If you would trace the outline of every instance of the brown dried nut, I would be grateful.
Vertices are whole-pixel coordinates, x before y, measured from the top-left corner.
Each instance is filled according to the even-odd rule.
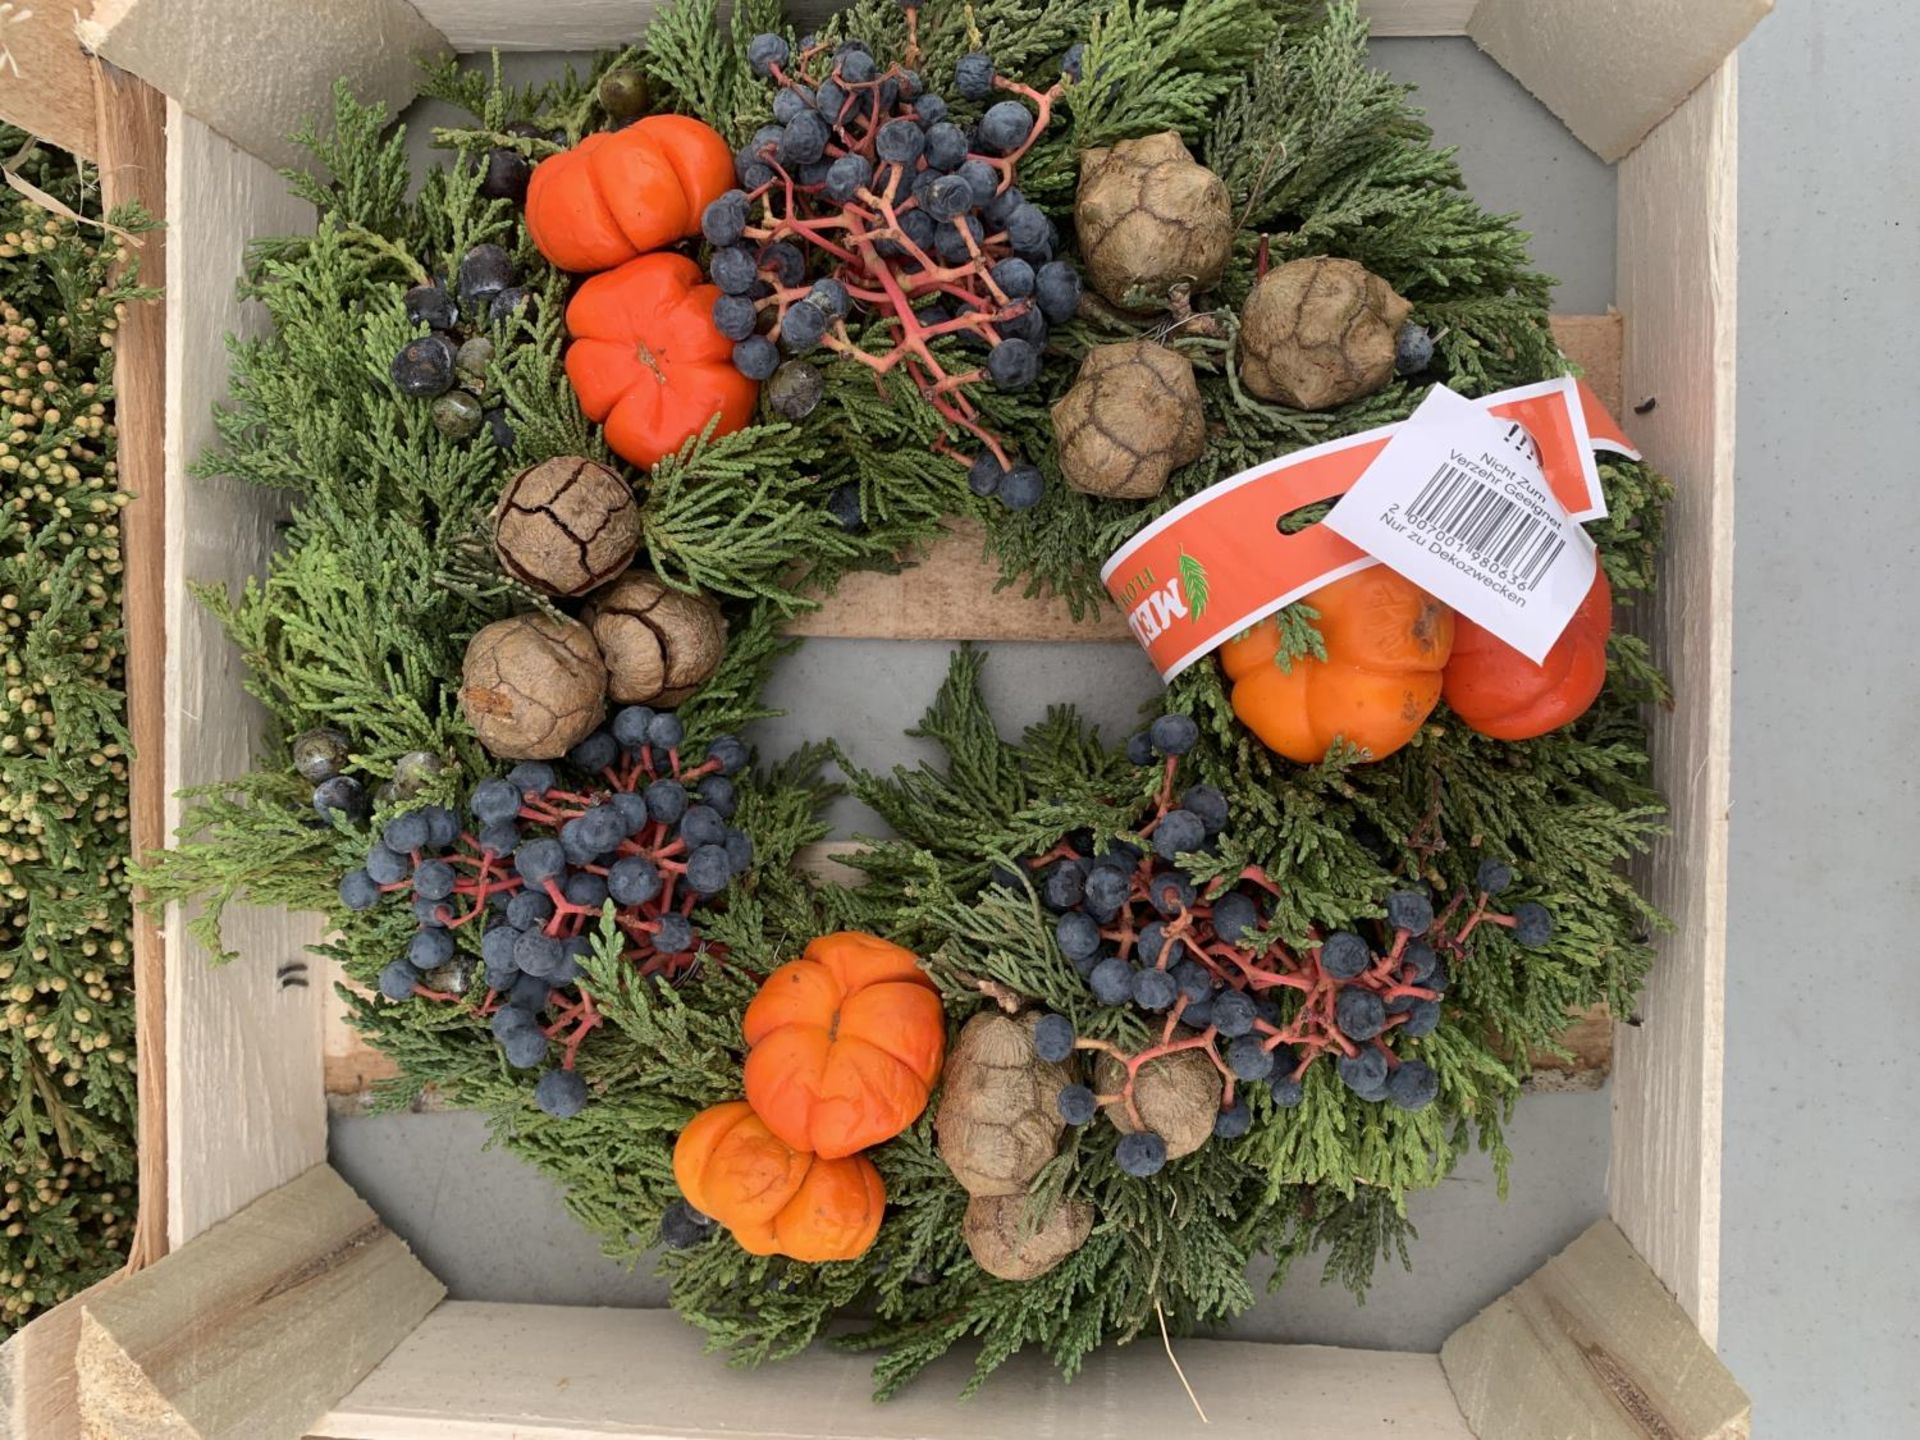
[[[1251,393],[1298,409],[1326,411],[1380,390],[1393,376],[1398,336],[1413,307],[1384,281],[1351,260],[1315,256],[1290,262],[1269,272],[1253,289],[1243,309],[1240,343],[1241,379]]]
[[[1094,1223],[1094,1208],[1085,1200],[1071,1199],[1058,1202],[1042,1224],[1023,1237],[1023,1222],[1029,1198],[1024,1194],[976,1196],[969,1201],[963,1220],[963,1235],[974,1260],[988,1273],[1004,1280],[1025,1281],[1047,1273],[1084,1244]]]
[[[611,469],[582,457],[555,457],[521,472],[506,485],[493,515],[495,552],[506,573],[546,594],[569,597],[582,595],[618,575],[633,561],[641,539],[639,511],[629,484]]]
[[[1230,196],[1219,176],[1195,162],[1176,132],[1169,131],[1088,151],[1083,155],[1075,209],[1075,227],[1090,283],[1111,305],[1134,309],[1160,308],[1175,285],[1185,284],[1196,293],[1218,284],[1230,253],[1234,228]]]
[[[609,694],[616,705],[646,704],[669,707],[685,702],[717,670],[726,652],[727,628],[718,604],[707,596],[675,590],[649,571],[630,571],[591,596],[580,617],[592,631],[609,667]]]
[[[1223,1083],[1219,1072],[1201,1049],[1189,1049],[1158,1057],[1141,1066],[1135,1077],[1134,1100],[1146,1127],[1165,1141],[1169,1161],[1195,1152],[1211,1137],[1220,1107]],[[1125,1069],[1119,1061],[1103,1052],[1095,1063],[1095,1090],[1102,1095],[1119,1095],[1125,1082]],[[1136,1131],[1123,1099],[1103,1106],[1107,1119],[1123,1134]],[[1185,1038],[1191,1032],[1179,1031],[1175,1038]]]
[[[1055,1154],[1064,1123],[1055,1104],[1059,1090],[1074,1081],[1073,1063],[1045,1063],[1034,1055],[1032,1035],[1041,1015],[1032,1011],[1018,1018],[987,1010],[968,1020],[946,1062],[941,1101],[935,1119],[938,1151],[963,1187],[974,1196],[1023,1195],[1029,1183]]]
[[[1162,492],[1172,471],[1200,458],[1207,446],[1204,411],[1192,364],[1183,354],[1149,340],[1099,346],[1087,353],[1072,389],[1052,408],[1058,458],[1068,484],[1085,493],[1116,499],[1147,499]]]
[[[498,759],[556,759],[593,731],[604,717],[607,672],[591,632],[578,622],[531,612],[493,623],[476,634],[467,646],[459,698],[465,715],[484,747]]]

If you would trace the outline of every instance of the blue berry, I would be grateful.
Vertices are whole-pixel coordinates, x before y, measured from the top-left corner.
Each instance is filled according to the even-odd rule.
[[[673,955],[684,954],[692,949],[694,938],[691,922],[684,916],[672,912],[660,917],[653,938],[655,949],[664,954]]]
[[[1154,763],[1155,758],[1150,733],[1143,730],[1130,736],[1125,747],[1125,754],[1129,762],[1137,766],[1146,766]]]
[[[1400,329],[1396,343],[1395,372],[1401,376],[1412,376],[1425,371],[1432,363],[1435,351],[1434,339],[1426,329],[1410,321]]]
[[[1004,391],[1018,391],[1029,387],[1038,379],[1041,360],[1039,352],[1026,341],[1010,338],[1002,341],[990,351],[986,368],[996,387]]]
[[[676,779],[664,778],[650,783],[644,792],[644,798],[652,817],[669,826],[677,825],[685,814],[689,803],[685,786]]]
[[[347,872],[338,884],[338,893],[341,903],[350,911],[361,912],[373,909],[381,900],[381,890],[373,877],[364,869],[356,869]]]
[[[815,349],[826,335],[831,319],[823,309],[803,301],[789,307],[782,318],[780,325],[780,342],[790,354],[799,355],[808,353]]]
[[[969,187],[971,208],[983,207],[997,193],[999,182],[999,172],[984,159],[970,158],[963,162],[955,173],[956,177],[965,181]]]
[[[1147,1178],[1157,1173],[1164,1167],[1167,1157],[1165,1142],[1160,1136],[1149,1131],[1140,1131],[1122,1137],[1116,1149],[1116,1159],[1121,1171],[1134,1178]]]
[[[515,866],[518,875],[529,884],[537,886],[560,875],[566,867],[565,849],[559,840],[548,838],[540,838],[523,844],[516,853]]]
[[[1172,917],[1191,907],[1197,898],[1195,888],[1188,878],[1174,870],[1157,874],[1148,884],[1148,893],[1150,901],[1162,916]]]
[[[417,896],[412,900],[411,909],[417,923],[424,927],[439,927],[447,925],[452,917],[444,902]]]
[[[1266,1049],[1259,1035],[1247,1034],[1234,1039],[1227,1047],[1226,1059],[1229,1067],[1238,1079],[1251,1083],[1267,1079],[1275,1067],[1275,1057]]]
[[[1140,930],[1136,943],[1140,959],[1145,964],[1160,964],[1163,953],[1171,947],[1171,953],[1166,955],[1166,965],[1171,966],[1182,962],[1185,957],[1185,944],[1179,939],[1168,940],[1163,923],[1157,920],[1146,923]]]
[[[364,872],[378,885],[384,886],[397,884],[406,878],[412,867],[408,857],[389,848],[383,843],[377,843],[368,850]]]
[[[319,783],[312,792],[312,804],[317,814],[330,821],[337,816],[350,822],[358,823],[368,818],[372,807],[365,788],[360,781],[350,776],[337,775]]]
[[[1062,1088],[1058,1093],[1056,1101],[1059,1114],[1068,1125],[1081,1126],[1091,1122],[1099,1109],[1093,1090],[1084,1084],[1073,1084]]]
[[[1033,1033],[1033,1048],[1038,1059],[1051,1063],[1064,1062],[1072,1055],[1076,1036],[1072,1023],[1064,1015],[1048,1014],[1040,1018]]]
[[[1248,1035],[1253,1031],[1257,1015],[1254,1001],[1241,991],[1229,990],[1214,998],[1212,1009],[1212,1024],[1223,1038],[1233,1039]]]
[[[864,85],[872,82],[876,73],[876,67],[871,53],[862,48],[849,50],[840,57],[838,69],[843,81],[853,85]]]
[[[443,395],[454,385],[456,349],[446,336],[433,333],[410,341],[395,354],[390,366],[390,376],[396,388],[408,396],[426,398]]]
[[[1429,975],[1423,983],[1424,987],[1432,991],[1437,995],[1445,995],[1450,982],[1449,974],[1445,962],[1437,962]]]
[[[1438,1001],[1426,999],[1413,999],[1407,1010],[1408,1018],[1400,1028],[1409,1037],[1420,1038],[1431,1034],[1437,1028],[1443,1012]]]
[[[644,856],[629,856],[617,861],[609,870],[607,878],[609,894],[618,906],[625,907],[645,905],[657,897],[663,887],[662,879],[654,863]]]
[[[452,866],[444,860],[433,859],[425,861],[417,868],[414,878],[414,891],[418,897],[433,901],[444,900],[453,893],[457,875]]]
[[[424,849],[429,841],[429,825],[426,815],[417,810],[396,817],[388,822],[382,832],[382,844],[389,850],[405,855]]]
[[[716,737],[708,744],[707,759],[719,763],[719,774],[731,776],[741,771],[748,763],[749,755],[747,747],[737,736],[727,734]]]
[[[1002,480],[997,496],[1008,509],[1022,511],[1033,508],[1044,496],[1044,478],[1038,468],[1030,464],[1021,464],[1008,471]],[[1008,340],[995,350],[996,354],[1007,345],[1025,343],[1015,340]]]
[[[1424,935],[1432,926],[1434,915],[1431,899],[1424,890],[1407,889],[1391,892],[1387,899],[1387,916],[1389,925],[1398,930],[1403,930],[1414,936]]]
[[[1319,958],[1320,967],[1328,976],[1341,980],[1355,979],[1368,968],[1374,958],[1371,949],[1359,935],[1343,930],[1332,932],[1323,942]]]
[[[1185,756],[1198,744],[1200,734],[1198,724],[1189,715],[1173,713],[1160,716],[1152,723],[1149,733],[1155,750],[1164,756]]]
[[[1129,870],[1119,865],[1098,861],[1088,871],[1083,882],[1083,898],[1088,907],[1102,912],[1115,911],[1124,904],[1129,894],[1131,879]]]
[[[581,1113],[588,1101],[588,1093],[583,1080],[571,1069],[548,1070],[535,1085],[535,1102],[542,1111],[557,1119],[569,1119]]]
[[[746,296],[753,288],[758,278],[759,265],[754,253],[741,246],[736,245],[715,249],[709,260],[709,273],[715,285],[727,295]]]
[[[1171,1009],[1178,999],[1179,989],[1172,976],[1163,969],[1142,969],[1133,975],[1132,996],[1136,1004],[1150,1012],[1159,1013]]]
[[[450,932],[444,929],[433,929],[416,932],[408,944],[407,960],[416,970],[423,971],[435,969],[451,960],[455,952],[455,942]]]
[[[446,806],[433,804],[423,807],[419,813],[424,817],[428,828],[428,844],[433,848],[444,849],[452,846],[462,832],[458,816]]]
[[[1171,861],[1181,854],[1198,851],[1207,839],[1204,823],[1197,814],[1180,807],[1168,812],[1153,832],[1153,847],[1156,855],[1165,860]]]
[[[930,128],[947,119],[949,105],[943,97],[933,94],[924,94],[915,99],[913,107],[916,117],[922,125]]]
[[[1236,1101],[1234,1105],[1221,1111],[1216,1118],[1213,1133],[1216,1138],[1227,1140],[1239,1139],[1247,1133],[1251,1126],[1251,1111],[1244,1101]]]
[[[1066,858],[1049,868],[1041,888],[1042,902],[1055,911],[1069,911],[1081,904],[1084,896],[1083,886],[1086,869],[1084,862]]]
[[[1006,216],[1005,229],[1009,240],[1019,253],[1038,252],[1051,243],[1053,229],[1044,212],[1031,203],[1021,203]]]
[[[597,730],[586,737],[569,750],[567,757],[570,763],[583,771],[598,772],[616,765],[620,758],[618,741],[607,730]]]
[[[822,159],[831,136],[829,121],[817,111],[804,111],[785,126],[778,147],[778,157],[782,163],[792,166],[811,164]]]
[[[555,908],[550,898],[539,889],[523,889],[512,897],[506,908],[506,918],[509,925],[521,930],[537,928],[545,924],[553,916]]]
[[[722,294],[714,302],[712,314],[715,329],[728,340],[742,341],[753,335],[758,325],[759,313],[755,302],[747,296]]]
[[[489,778],[475,786],[469,799],[469,808],[474,817],[485,825],[511,821],[517,818],[522,802],[521,792],[508,780]]]
[[[1071,911],[1059,916],[1055,926],[1055,938],[1063,954],[1070,960],[1086,959],[1098,953],[1101,941],[1098,926],[1089,916],[1077,911]]]
[[[1181,806],[1200,816],[1209,836],[1219,834],[1225,827],[1229,818],[1228,802],[1218,788],[1207,784],[1199,784],[1189,788],[1181,799]]]
[[[1412,941],[1403,950],[1401,956],[1407,979],[1416,984],[1422,983],[1431,976],[1440,959],[1432,946],[1423,941]]]
[[[724,843],[727,828],[722,818],[710,807],[704,804],[696,804],[689,807],[680,823],[680,834],[690,846]]]
[[[994,282],[1009,299],[1017,300],[1032,296],[1036,283],[1036,271],[1028,262],[1017,257],[1009,257],[997,263],[990,272]]]
[[[559,966],[563,953],[560,941],[538,929],[521,932],[514,945],[514,964],[525,974],[538,977],[550,977]]]
[[[949,121],[942,121],[928,127],[924,157],[930,169],[944,174],[954,172],[964,163],[968,153],[968,142],[966,134],[959,126]]]
[[[817,108],[815,95],[811,88],[802,84],[794,84],[782,88],[775,94],[772,106],[773,119],[777,124],[784,125],[789,123],[804,111]]]
[[[648,742],[648,729],[655,717],[655,711],[643,705],[626,706],[615,714],[610,728],[616,741],[628,752],[637,754]]]
[[[848,314],[851,306],[851,298],[843,284],[839,281],[830,277],[824,277],[813,282],[807,297],[808,303],[820,308],[831,317],[842,318]]]
[[[863,155],[850,154],[836,158],[830,165],[823,183],[828,197],[841,204],[851,201],[872,182],[873,166]]]
[[[737,808],[737,797],[733,783],[723,776],[710,775],[699,781],[698,792],[702,803],[724,819],[732,817]]]
[[[1422,1061],[1408,1060],[1402,1062],[1386,1080],[1387,1096],[1395,1106],[1408,1111],[1419,1111],[1431,1104],[1438,1097],[1439,1079],[1436,1072]]]
[[[1018,150],[1032,132],[1034,117],[1020,101],[1003,100],[990,107],[982,118],[979,129],[979,138],[983,146],[1004,155]]]
[[[1096,966],[1089,976],[1089,985],[1096,999],[1105,1005],[1114,1006],[1129,1003],[1133,996],[1134,970],[1127,962],[1117,957],[1109,957]]]
[[[1182,961],[1170,969],[1182,995],[1191,1003],[1208,1000],[1212,996],[1214,985],[1213,977],[1204,965],[1191,959]]]
[[[1027,204],[1024,194],[1017,186],[1011,186],[999,193],[983,207],[982,217],[989,225],[1002,229],[1006,228],[1015,212]]]
[[[850,98],[848,91],[835,78],[828,78],[816,89],[816,105],[818,112],[830,121],[837,123],[844,113]]]
[[[412,998],[417,980],[417,972],[404,960],[396,960],[385,966],[379,974],[378,987],[382,995],[388,999],[398,1001]]]
[[[1085,42],[1074,42],[1064,53],[1061,60],[1061,73],[1071,82],[1078,83],[1082,78],[1084,64]]]
[[[1275,1106],[1282,1109],[1298,1107],[1304,1097],[1304,1084],[1290,1073],[1277,1067],[1269,1082],[1269,1092]]]
[[[1237,891],[1229,891],[1213,903],[1212,922],[1216,936],[1230,944],[1239,945],[1259,926],[1258,908],[1251,898]]]
[[[770,378],[781,362],[779,350],[769,338],[755,335],[736,344],[733,353],[733,362],[737,370],[748,378],[757,381],[764,381]]]
[[[533,1021],[533,1011],[523,1010],[515,1005],[503,1005],[487,1020],[487,1028],[493,1032],[493,1038],[505,1044],[508,1036],[517,1034],[524,1030],[533,1030],[538,1033]]]
[[[1481,861],[1476,871],[1475,882],[1476,888],[1490,896],[1496,896],[1510,887],[1515,875],[1509,865],[1496,860],[1488,859]]]
[[[557,778],[551,765],[541,761],[529,761],[517,765],[508,773],[507,782],[515,787],[525,799],[532,799],[554,788]]]
[[[685,875],[688,886],[703,897],[718,894],[726,889],[732,878],[733,867],[723,844],[709,843],[698,846],[688,856]]]
[[[1388,1064],[1385,1054],[1376,1047],[1366,1046],[1352,1057],[1340,1056],[1337,1067],[1340,1077],[1350,1090],[1364,1098],[1374,1100],[1384,1098]]]
[[[606,878],[590,871],[580,871],[569,876],[563,888],[563,893],[570,904],[598,911],[609,894]]]
[[[684,1200],[676,1200],[663,1212],[660,1224],[660,1240],[664,1247],[677,1250],[693,1248],[710,1238],[715,1232],[714,1222],[694,1209]]]
[[[861,505],[859,482],[849,481],[835,487],[828,495],[827,508],[845,532],[852,534],[861,532],[865,526],[865,516]]]
[[[925,149],[926,139],[924,130],[913,119],[900,118],[889,121],[881,126],[875,137],[875,150],[880,160],[890,163],[910,166],[917,162]]]
[[[1514,921],[1513,934],[1517,943],[1526,948],[1541,948],[1550,943],[1554,933],[1554,925],[1551,914],[1540,903],[1528,901],[1517,905],[1512,912]]]
[[[511,1007],[522,1011],[529,1016],[537,1016],[548,1004],[553,988],[547,978],[523,974],[515,982],[509,994],[508,1002]]]
[[[491,303],[494,298],[512,284],[512,264],[510,255],[501,245],[489,243],[475,246],[462,257],[458,267],[457,286],[462,305],[470,316]]]
[[[955,68],[955,90],[964,100],[981,101],[992,95],[996,74],[996,68],[992,56],[982,51],[975,51],[962,56]]]
[[[723,844],[736,875],[747,873],[752,868],[754,849],[751,837],[737,828],[729,828]]]
[[[1212,1018],[1214,1001],[1211,995],[1206,999],[1198,1001],[1190,1001],[1182,1012],[1181,1018],[1184,1023],[1197,1030],[1203,1030],[1212,1024]]]
[[[437,284],[414,286],[405,293],[403,301],[408,322],[413,325],[425,324],[430,330],[447,331],[454,329],[458,321],[457,307],[453,299],[443,287]]]
[[[1380,1034],[1385,1027],[1386,1015],[1384,1002],[1374,991],[1349,986],[1341,990],[1336,1000],[1335,1021],[1339,1030],[1349,1038],[1358,1041],[1369,1040]]]
[[[516,968],[513,959],[513,948],[520,931],[510,923],[493,925],[482,936],[481,951],[483,961],[488,965],[490,973],[496,970],[504,971],[510,968]]]
[[[773,69],[787,64],[791,53],[789,44],[783,37],[772,33],[760,33],[751,38],[747,48],[747,58],[755,74],[763,78],[770,76]]]

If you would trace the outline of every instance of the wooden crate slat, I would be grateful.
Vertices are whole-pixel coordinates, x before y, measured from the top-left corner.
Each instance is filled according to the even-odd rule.
[[[293,1440],[417,1326],[445,1294],[443,1287],[338,1175],[323,1164],[263,1197],[139,1274],[92,1295],[83,1307],[77,1358],[79,1407],[85,1434],[122,1440],[283,1440]]]
[[[75,11],[68,5],[15,3],[0,12],[0,117],[75,155],[90,159],[99,155],[91,64],[75,32]]]
[[[1632,436],[1675,481],[1660,585],[1647,618],[1657,657],[1673,681],[1675,703],[1651,711],[1653,772],[1672,809],[1670,834],[1657,842],[1643,870],[1650,899],[1674,921],[1638,1005],[1645,1023],[1616,1033],[1610,1213],[1711,1342],[1717,1332],[1732,668],[1736,111],[1732,60],[1620,166],[1618,295],[1626,320],[1624,371],[1629,394],[1656,402],[1647,414],[1622,416]]]
[[[324,4],[275,4],[268,0],[98,0],[81,33],[93,51],[149,82],[213,129],[275,166],[307,166],[311,159],[286,138],[308,120],[330,120],[335,80],[348,76],[360,101],[384,101],[395,114],[418,92],[418,59],[445,51],[445,40],[404,0],[329,0]]]
[[[76,1357],[84,1305],[124,1279],[124,1271],[108,1277],[32,1320],[0,1344],[0,1435],[12,1440],[78,1440],[81,1435]]]
[[[264,571],[284,497],[233,482],[189,476],[188,464],[214,447],[212,405],[227,394],[226,336],[263,333],[265,311],[235,298],[246,242],[256,236],[299,232],[312,224],[311,208],[289,197],[280,175],[168,101],[168,191],[174,198],[167,247],[167,479],[166,832],[176,831],[184,811],[179,789],[227,780],[252,768],[264,715],[241,690],[246,668],[233,644],[187,588],[189,580],[234,585]],[[167,996],[168,1234],[175,1247],[326,1157],[326,1113],[321,1087],[319,987],[282,989],[275,972],[283,962],[311,963],[305,951],[322,933],[317,917],[245,906],[229,910],[227,938],[244,959],[218,967],[186,933],[186,914],[173,905],[165,917]]]
[[[1473,40],[1569,126],[1574,135],[1609,163],[1623,158],[1723,63],[1754,25],[1772,9],[1773,0],[1589,0],[1480,0],[1467,31]]]
[[[1535,1440],[1547,1436],[1578,1436],[1585,1440],[1747,1440],[1751,1403],[1690,1320],[1612,1222],[1602,1219],[1536,1273],[1447,1338],[1439,1360],[1477,1440]]]
[[[1070,1388],[1061,1384],[1044,1356],[1028,1350],[1001,1368],[981,1393],[964,1403],[955,1401],[972,1365],[965,1352],[946,1357],[889,1405],[871,1404],[870,1357],[815,1350],[777,1365],[737,1371],[703,1350],[703,1338],[672,1312],[447,1302],[312,1429],[315,1440],[573,1440],[615,1436],[693,1440],[1006,1440],[1009,1436],[1069,1433],[1091,1440],[1203,1432],[1156,1335],[1094,1355]],[[1472,1440],[1433,1355],[1189,1339],[1174,1342],[1179,1361],[1211,1422],[1204,1433],[1228,1439],[1283,1434],[1290,1440]]]

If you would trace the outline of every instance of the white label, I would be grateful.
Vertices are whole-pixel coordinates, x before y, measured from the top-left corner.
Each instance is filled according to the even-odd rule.
[[[1593,583],[1597,562],[1594,544],[1548,488],[1532,437],[1517,423],[1496,419],[1453,391],[1437,385],[1323,522],[1329,528],[1539,663],[1558,639]]]

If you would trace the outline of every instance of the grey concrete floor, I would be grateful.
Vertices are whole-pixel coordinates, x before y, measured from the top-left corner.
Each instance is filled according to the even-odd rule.
[[[1606,1092],[1530,1097],[1509,1134],[1514,1153],[1511,1200],[1499,1202],[1485,1165],[1469,1160],[1453,1180],[1413,1202],[1420,1234],[1411,1274],[1383,1266],[1371,1302],[1362,1308],[1307,1265],[1236,1323],[1233,1333],[1250,1338],[1432,1351],[1449,1331],[1534,1268],[1604,1211],[1608,1107]],[[659,1286],[600,1258],[594,1241],[560,1211],[550,1183],[503,1151],[485,1150],[483,1127],[467,1115],[433,1114],[335,1120],[330,1141],[334,1164],[417,1249],[457,1298],[556,1303],[658,1305]],[[1567,313],[1603,311],[1613,300],[1614,176],[1516,83],[1465,40],[1376,41],[1378,62],[1419,88],[1439,139],[1460,146],[1462,167],[1483,205],[1520,214],[1533,233],[1536,262],[1563,282],[1555,308]],[[783,664],[770,699],[790,713],[755,736],[764,753],[781,754],[803,739],[832,735],[871,768],[912,763],[923,752],[901,733],[919,718],[944,673],[949,646],[938,644],[815,640]],[[1130,645],[1003,645],[994,647],[985,682],[1008,731],[1039,717],[1049,703],[1070,699],[1110,735],[1123,735],[1159,687],[1143,657]],[[520,82],[558,69],[563,56],[512,56],[509,73]],[[417,164],[430,126],[449,117],[423,105],[408,116]],[[849,801],[833,815],[844,834],[872,828],[871,818]]]

